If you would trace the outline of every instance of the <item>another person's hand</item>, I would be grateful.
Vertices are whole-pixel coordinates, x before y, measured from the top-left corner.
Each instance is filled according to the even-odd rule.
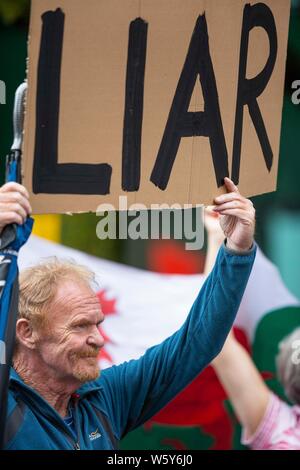
[[[220,215],[216,212],[212,210],[212,206],[208,206],[206,207],[205,208],[204,217],[204,221],[205,229],[206,229],[209,240],[217,241],[221,244],[224,239],[224,234],[222,229],[220,225]]]
[[[218,252],[220,247],[224,241],[224,234],[220,225],[220,215],[212,210],[211,206],[205,208],[204,217],[204,222],[205,228],[207,232],[207,246],[204,270],[203,275],[208,276],[212,270],[214,266]]]
[[[32,211],[29,201],[29,194],[25,187],[17,183],[13,182],[9,182],[0,187],[0,234],[6,225],[13,223],[18,223],[16,224],[22,225],[25,221],[28,215],[30,215]]]
[[[251,201],[240,194],[238,188],[229,178],[225,178],[225,185],[229,193],[216,197],[214,201],[216,205],[213,210],[219,214],[220,214],[220,224],[225,236],[227,239],[227,247],[237,251],[247,251],[251,248],[254,239],[255,221],[255,210]]]

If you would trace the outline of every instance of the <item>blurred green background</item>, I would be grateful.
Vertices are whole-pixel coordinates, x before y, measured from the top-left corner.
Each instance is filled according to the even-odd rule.
[[[257,211],[257,241],[266,253],[279,267],[286,283],[293,293],[300,297],[300,180],[300,155],[299,151],[300,135],[300,105],[293,105],[291,100],[292,90],[291,85],[294,80],[300,80],[300,1],[293,0],[291,13],[283,115],[278,183],[278,190],[273,193],[253,198]],[[30,3],[29,0],[0,0],[0,79],[6,83],[6,104],[0,104],[0,175],[3,182],[5,156],[12,142],[12,109],[15,90],[25,77],[27,50],[26,52]],[[74,216],[62,216],[59,227],[61,241],[66,244],[93,254],[141,267],[147,267],[148,243],[144,241],[108,240],[100,241],[96,236],[95,230],[99,218],[92,214],[82,214]],[[203,265],[202,258],[195,255],[196,265],[192,270],[201,271]],[[175,241],[178,246],[176,254],[183,250],[183,243]]]

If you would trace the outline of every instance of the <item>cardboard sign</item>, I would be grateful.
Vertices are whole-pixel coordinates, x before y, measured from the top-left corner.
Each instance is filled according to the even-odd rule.
[[[276,188],[290,0],[270,0],[250,4],[243,0],[72,0],[32,0],[29,42],[28,90],[23,152],[24,185],[30,190],[34,213],[94,211],[100,203],[112,203],[117,209],[119,196],[128,196],[128,203],[159,204],[211,203],[214,196],[224,191],[222,187],[224,176],[231,176],[246,196],[272,191]]]

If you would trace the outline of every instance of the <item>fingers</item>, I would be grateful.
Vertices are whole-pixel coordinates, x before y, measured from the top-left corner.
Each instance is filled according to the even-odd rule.
[[[227,203],[233,202],[232,206],[224,206],[224,208],[235,208],[240,207],[244,205],[248,207],[253,206],[253,202],[248,199],[242,196],[239,192],[238,188],[229,178],[225,178],[225,182],[227,189],[232,191],[226,194],[223,194],[215,198],[214,201],[216,205],[213,210],[217,210],[218,213],[221,207]]]
[[[226,177],[224,180],[225,185],[228,192],[227,194],[223,194],[215,198],[214,201],[216,204],[220,204],[236,200],[245,200],[245,198],[244,197],[240,195],[238,188],[233,182],[233,181]]]
[[[221,215],[232,216],[236,217],[245,225],[249,225],[253,223],[254,219],[254,211],[253,209],[253,214],[248,211],[244,209],[238,208],[234,208],[236,209],[226,209],[220,212]]]
[[[32,211],[31,206],[29,200],[29,194],[25,187],[15,182],[7,183],[0,188],[0,231],[7,225],[12,223],[16,223],[22,225],[25,221],[28,215],[30,215]]]
[[[0,187],[0,193],[11,192],[18,192],[22,194],[25,198],[29,199],[29,194],[26,188],[20,184],[15,182],[9,182]]]
[[[1,220],[0,227],[1,231],[5,226],[9,224],[16,223],[19,225],[21,225],[25,222],[24,221],[20,214],[15,212],[2,212],[0,215],[0,222]]]
[[[230,202],[225,202],[214,207],[214,211],[220,215],[233,215],[238,217],[242,219],[255,220],[255,210],[252,202],[248,199],[241,197],[237,198],[229,201]]]
[[[248,200],[243,198],[238,198],[240,199],[234,199],[228,202],[225,202],[216,206],[215,205],[214,211],[217,213],[221,213],[225,210],[232,209],[241,209],[246,210],[251,209],[252,205],[251,201]]]
[[[5,205],[11,205],[16,204],[21,206],[26,212],[26,214],[31,214],[32,211],[31,206],[28,199],[21,194],[20,192],[14,191],[12,191],[8,192],[0,193],[0,204]],[[6,210],[10,210],[9,206]],[[15,211],[15,208],[11,209]],[[5,207],[2,209],[5,210]]]
[[[238,187],[236,186],[230,178],[226,177],[225,176],[224,181],[225,185],[228,192],[234,192],[239,193]]]
[[[255,210],[251,201],[240,194],[238,188],[229,178],[225,178],[224,182],[228,193],[216,197],[214,201],[215,203],[214,211],[220,215],[220,224],[227,239],[227,246],[237,251],[248,251],[251,246],[252,246],[255,226]]]
[[[12,212],[17,214],[21,217],[22,223],[25,221],[28,213],[26,209],[24,208],[22,204],[18,203],[4,203],[0,202],[0,213],[12,213]]]
[[[219,204],[232,201],[235,200],[243,200],[247,199],[240,195],[241,194],[236,192],[233,192],[225,194],[219,196],[214,199],[215,204]]]

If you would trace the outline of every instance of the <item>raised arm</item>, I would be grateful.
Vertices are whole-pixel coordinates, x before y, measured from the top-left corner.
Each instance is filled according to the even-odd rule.
[[[236,414],[247,436],[253,435],[256,431],[262,420],[265,415],[270,398],[271,393],[255,366],[249,354],[235,338],[231,331],[220,354],[214,360],[212,364],[234,408]]]
[[[206,280],[183,326],[175,333],[159,345],[149,349],[141,358],[104,370],[101,375],[103,388],[102,399],[106,400],[106,407],[114,418],[116,425],[115,431],[117,438],[121,438],[127,432],[144,423],[171,400],[201,372],[220,351],[231,328],[240,304],[251,271],[255,256],[255,248],[253,240],[255,213],[251,202],[241,196],[229,179],[226,183],[230,193],[219,197],[216,200],[227,242],[220,248],[214,268]]]

